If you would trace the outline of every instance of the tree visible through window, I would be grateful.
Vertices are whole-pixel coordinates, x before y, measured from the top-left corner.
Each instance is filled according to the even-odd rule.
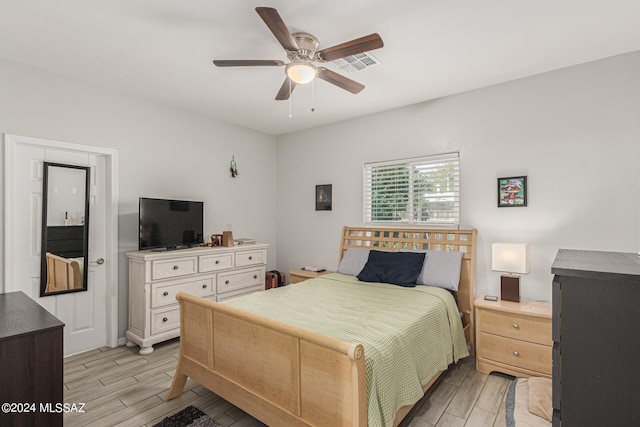
[[[449,154],[386,162],[370,163],[364,164],[364,206],[365,224],[396,223],[400,224],[457,226],[459,222],[459,153]]]

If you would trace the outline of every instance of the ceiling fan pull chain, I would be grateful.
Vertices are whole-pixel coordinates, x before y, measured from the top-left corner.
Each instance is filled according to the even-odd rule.
[[[289,80],[289,98],[288,96],[289,112],[288,117],[290,118],[294,117],[292,115],[292,105],[291,94],[292,86],[290,78]]]
[[[315,106],[314,87],[314,83],[315,79],[311,81],[311,112],[314,112],[315,110]]]

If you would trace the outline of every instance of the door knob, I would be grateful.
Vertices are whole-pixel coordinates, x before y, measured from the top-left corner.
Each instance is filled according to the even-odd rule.
[[[98,258],[96,261],[97,264],[100,265],[104,264],[105,260],[102,258]]]

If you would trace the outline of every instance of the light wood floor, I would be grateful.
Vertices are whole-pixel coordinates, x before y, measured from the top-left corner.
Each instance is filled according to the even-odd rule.
[[[150,426],[190,405],[197,407],[223,426],[242,427],[264,426],[260,422],[191,380],[187,382],[183,395],[171,401],[165,399],[176,367],[179,345],[177,339],[154,346],[155,351],[147,356],[139,356],[136,348],[119,347],[114,349],[104,348],[65,358],[64,379],[65,386],[64,401],[68,403],[85,403],[84,413],[65,414],[64,423],[65,427],[84,426]],[[486,375],[476,372],[473,358],[467,358],[451,368],[444,374],[401,424],[401,427],[506,426],[504,400],[511,377],[499,374]]]

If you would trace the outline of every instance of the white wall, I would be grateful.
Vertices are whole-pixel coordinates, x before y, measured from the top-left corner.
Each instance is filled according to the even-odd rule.
[[[276,142],[274,137],[172,108],[120,95],[112,91],[5,61],[0,61],[0,132],[116,149],[119,153],[119,243],[120,247],[119,288],[119,336],[123,337],[127,325],[128,269],[124,252],[137,249],[138,196],[200,200],[205,201],[205,230],[207,234],[221,232],[227,222],[233,225],[234,236],[254,237],[271,245],[267,268],[275,268],[276,250],[275,210],[276,174],[274,166],[276,155]],[[231,178],[228,169],[233,154],[240,173],[237,178]],[[4,225],[4,172],[0,178],[0,199],[3,207],[0,222]],[[4,247],[0,245],[0,277],[4,277]],[[5,164],[1,153],[0,164]]]
[[[640,248],[640,53],[636,52],[366,117],[278,137],[278,267],[283,270],[314,264],[331,269],[337,268],[340,232],[343,225],[362,225],[362,166],[365,162],[421,156],[459,150],[461,157],[461,227],[475,227],[479,231],[476,293],[499,293],[499,273],[490,270],[490,249],[493,242],[529,242],[531,252],[531,273],[522,279],[522,295],[526,298],[551,300],[551,265],[558,248],[637,252]],[[527,174],[529,205],[523,208],[496,208],[496,177]],[[333,211],[316,212],[314,206],[315,184],[333,184]]]

